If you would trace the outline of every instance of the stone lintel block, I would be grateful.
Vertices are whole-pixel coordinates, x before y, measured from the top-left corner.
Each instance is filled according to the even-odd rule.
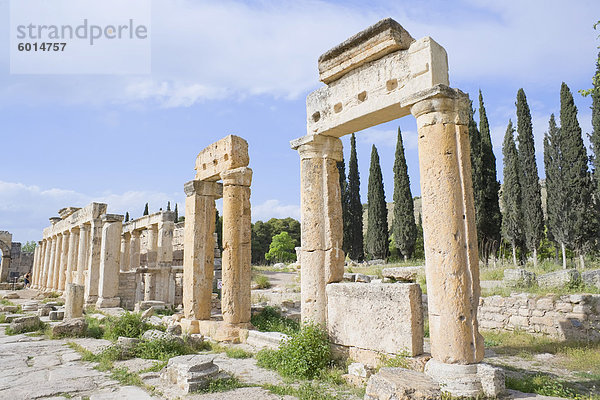
[[[93,202],[88,205],[74,212],[63,219],[59,217],[53,225],[44,229],[43,232],[43,238],[46,239],[59,233],[69,230],[74,227],[79,227],[85,224],[90,224],[94,219],[99,219],[101,215],[106,213],[107,208],[107,204]]]
[[[58,213],[62,220],[66,218],[75,212],[81,209],[82,208],[76,207],[66,207],[59,210]]]
[[[323,82],[327,84],[338,79],[350,71],[359,67],[367,62],[375,60],[395,51],[408,49],[414,40],[406,30],[401,25],[391,18],[386,18],[369,27],[341,43],[320,56],[318,61],[319,79]]]
[[[397,283],[393,284],[379,283],[366,284],[348,283],[328,284],[326,288],[327,300],[327,326],[332,343],[393,354],[405,352],[412,356],[423,354],[423,318],[421,300],[421,289],[417,283]]]
[[[245,167],[237,168],[221,172],[220,176],[223,181],[223,185],[227,186],[232,185],[244,186],[248,187],[251,185],[252,177],[253,172],[251,168]]]
[[[123,215],[113,214],[104,214],[101,216],[102,222],[108,222],[106,223],[115,222],[119,222],[123,221],[124,217]]]
[[[200,152],[197,157],[195,166],[196,174],[195,180],[216,181],[220,179],[220,174],[224,171],[248,166],[249,162],[248,147],[246,140],[234,135],[228,135],[222,139],[208,146]]]
[[[187,197],[194,195],[203,196],[208,196],[217,198],[221,198],[223,195],[223,184],[216,182],[210,182],[198,180],[193,180],[184,184],[184,191]]]
[[[131,233],[136,232],[136,234],[140,234],[140,231],[149,228],[153,225],[168,223],[174,221],[175,214],[174,211],[160,211],[155,213],[151,214],[123,223],[123,233]]]
[[[307,134],[322,134],[339,137],[408,115],[415,99],[415,94],[439,85],[449,86],[447,55],[443,47],[428,36],[411,43],[408,49],[395,51],[380,58],[354,68],[338,79],[318,89],[307,96]]]
[[[343,146],[340,140],[335,137],[317,134],[308,134],[308,135],[295,139],[290,142],[291,148],[299,152],[301,159],[318,158],[327,158],[337,161],[341,161],[343,158]]]
[[[398,267],[384,268],[382,271],[382,275],[386,278],[390,278],[398,281],[411,282],[415,282],[419,273],[424,273],[425,269],[424,266],[415,266],[411,267]]]

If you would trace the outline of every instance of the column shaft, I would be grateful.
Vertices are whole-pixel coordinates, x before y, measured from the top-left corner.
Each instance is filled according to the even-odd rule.
[[[130,252],[131,234],[127,232],[122,235],[121,242],[121,248],[120,269],[123,271],[129,271],[130,259]]]
[[[422,210],[425,248],[429,319],[431,340],[431,355],[438,361],[450,364],[467,364],[479,362],[483,357],[483,339],[478,331],[477,310],[480,295],[478,255],[471,173],[468,127],[468,99],[461,96],[456,99],[441,97],[424,100],[414,105],[410,111],[417,119],[419,142],[419,160],[421,176]]]
[[[30,287],[33,288],[35,287],[37,271],[39,270],[38,262],[39,262],[40,249],[37,245],[34,250],[34,257],[32,267],[30,274]]]
[[[70,236],[70,231],[65,231],[63,234],[62,244],[61,251],[61,258],[60,260],[59,271],[58,290],[64,291],[66,278],[67,268],[69,249]]]
[[[100,308],[107,307],[117,307],[121,304],[118,295],[120,266],[119,268],[120,254],[120,247],[123,215],[108,214],[102,215],[102,234],[99,270],[98,298],[96,306]]]
[[[141,231],[132,231],[131,234],[130,255],[130,259],[129,264],[131,270],[136,270],[140,265],[140,237]]]
[[[85,281],[85,272],[87,268],[88,262],[89,234],[90,228],[88,224],[80,226],[78,246],[77,259],[77,267],[76,278],[75,282],[79,285],[84,285]]]
[[[48,287],[47,282],[48,284],[49,273],[50,257],[52,245],[51,238],[44,239],[44,257],[42,277],[40,284],[42,289],[46,289]]]
[[[75,227],[71,229],[71,233],[69,239],[68,251],[66,273],[65,286],[71,283],[75,280],[74,274],[75,274],[77,259],[77,254],[79,242],[79,228]]]
[[[101,251],[102,239],[102,222],[100,218],[92,220],[90,232],[87,273],[85,286],[86,294],[85,296],[87,304],[95,304],[98,297],[98,289]]]
[[[54,236],[51,240],[52,240],[52,244],[49,262],[48,269],[48,278],[46,284],[46,289],[50,290],[54,289],[53,285],[54,279],[55,269],[54,267],[56,263],[57,253],[58,236]]]

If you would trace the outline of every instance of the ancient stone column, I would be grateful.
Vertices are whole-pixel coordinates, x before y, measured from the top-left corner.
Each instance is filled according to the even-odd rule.
[[[149,272],[144,274],[144,301],[147,301],[156,300],[155,294],[156,290],[156,274],[152,272]]]
[[[123,216],[114,214],[103,214],[102,219],[103,226],[101,234],[102,234],[100,265],[99,272],[98,299],[95,305],[99,308],[116,307],[120,306],[120,298],[118,297],[119,283],[120,242]]]
[[[183,291],[184,318],[188,320],[206,320],[211,318],[211,302],[214,264],[214,242],[213,233],[215,229],[215,200],[222,197],[222,185],[216,182],[190,181],[183,186],[186,194],[185,212],[186,220],[184,227]]]
[[[157,263],[158,234],[158,224],[153,224],[148,227],[147,232],[147,265],[150,269],[156,267]]]
[[[87,272],[85,286],[85,300],[87,304],[96,304],[98,297],[98,286],[100,274],[100,263],[102,240],[102,221],[100,217],[92,220],[90,232],[90,240],[88,250]]]
[[[74,280],[74,275],[76,268],[77,258],[77,254],[79,242],[79,227],[73,227],[70,232],[68,248],[67,263],[66,272],[65,285],[72,283]]]
[[[53,281],[54,283],[55,267],[57,256],[58,236],[54,236],[50,239],[52,240],[52,245],[49,263],[48,268],[48,277],[46,285],[47,290],[54,290]]]
[[[63,234],[62,244],[61,251],[61,255],[59,269],[58,290],[64,291],[66,278],[67,268],[69,249],[70,235],[70,231],[65,231]]]
[[[141,231],[135,230],[131,232],[130,254],[130,258],[129,265],[131,270],[136,270],[140,265],[140,239]]]
[[[40,250],[38,245],[34,249],[33,262],[32,267],[30,273],[30,288],[34,288],[35,286],[35,282],[36,276],[38,269],[38,263]]]
[[[174,214],[170,212],[163,212],[163,220],[158,225],[157,254],[157,265],[159,269],[156,278],[156,299],[161,301],[168,302],[169,287],[169,283],[173,258],[173,247],[172,243],[173,239],[174,222],[172,221]]]
[[[327,320],[327,300],[325,288],[328,283],[338,282],[342,280],[345,254],[342,249],[343,231],[341,200],[337,162],[343,159],[343,150],[341,140],[337,138],[319,135],[308,135],[292,142],[292,148],[297,149],[301,160],[301,260],[301,313],[303,322],[312,322],[325,325]]]
[[[59,233],[57,236],[57,243],[55,253],[54,267],[53,271],[52,290],[58,290],[59,286],[60,274],[60,270],[62,262],[63,250],[63,234]]]
[[[40,288],[41,277],[43,273],[43,266],[44,254],[43,241],[38,241],[38,245],[36,248],[38,251],[38,255],[36,263],[36,270],[34,276],[34,282],[32,286],[33,288],[38,289]]]
[[[251,256],[251,227],[250,188],[252,176],[252,170],[247,167],[242,167],[220,173],[223,181],[223,226],[222,287],[221,307],[224,321],[231,324],[250,322],[251,306],[250,288],[251,284],[251,270],[250,266]]]
[[[2,257],[0,265],[0,282],[4,282],[8,281],[10,264],[11,262],[11,255],[9,254],[2,254]]]
[[[78,248],[77,259],[77,270],[75,283],[79,285],[84,285],[85,281],[85,272],[88,267],[88,261],[89,237],[90,227],[88,224],[80,225],[79,234]]]
[[[131,235],[128,231],[122,235],[121,240],[121,250],[120,267],[121,271],[129,271],[130,259],[130,251]]]
[[[49,238],[44,240],[44,254],[43,269],[42,276],[40,284],[40,288],[45,290],[47,287],[48,278],[49,272],[50,256],[52,244]]]
[[[468,129],[468,97],[459,91],[456,98],[434,97],[419,102],[412,106],[411,113],[417,118],[419,157],[421,176],[422,210],[425,249],[429,320],[432,358],[442,363],[453,364],[471,364],[481,361],[484,354],[483,337],[478,333],[477,312],[480,293],[477,241],[473,200]]]
[[[84,296],[84,286],[72,283],[68,283],[66,286],[66,291],[65,312],[64,319],[80,318],[83,316]]]

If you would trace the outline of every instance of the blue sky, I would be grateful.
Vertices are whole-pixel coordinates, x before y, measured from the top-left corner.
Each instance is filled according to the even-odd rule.
[[[518,88],[524,87],[532,112],[540,167],[542,163],[542,138],[551,112],[558,113],[560,84],[564,80],[574,92],[590,85],[600,41],[592,26],[600,17],[600,3],[596,1],[336,1],[225,1],[153,0],[152,5],[152,73],[148,75],[10,75],[9,70],[9,1],[0,0],[0,53],[0,125],[1,139],[0,174],[0,230],[10,230],[16,241],[39,240],[49,218],[65,206],[83,206],[94,200],[108,202],[110,212],[140,216],[147,201],[152,212],[176,201],[183,210],[183,184],[193,178],[195,157],[205,146],[231,133],[248,140],[254,177],[252,187],[253,220],[292,216],[299,219],[299,157],[289,146],[289,141],[306,134],[305,96],[320,86],[317,73],[317,56],[352,35],[387,16],[395,19],[416,38],[431,36],[446,49],[449,59],[451,85],[469,93],[476,101],[478,88],[483,91],[493,136],[494,148],[501,176],[501,142],[509,117],[515,121],[515,99]],[[415,122],[411,116],[357,133],[362,198],[365,202],[371,144],[378,146],[388,201],[392,198],[392,168],[397,126],[402,126],[414,196],[420,194]],[[583,132],[590,132],[590,99],[575,95]],[[347,159],[350,141],[347,137],[343,139]]]

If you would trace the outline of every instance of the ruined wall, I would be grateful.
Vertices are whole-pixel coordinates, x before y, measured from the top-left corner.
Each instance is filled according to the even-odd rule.
[[[523,293],[509,297],[493,296],[480,298],[478,316],[479,324],[482,329],[521,330],[536,334],[546,334],[562,340],[585,340],[600,341],[600,295],[581,294],[557,296],[549,295],[541,297]]]
[[[21,243],[17,242],[12,242],[11,247],[11,262],[9,270],[9,276],[13,274],[13,273],[22,276],[31,271],[33,264],[33,260],[34,252],[23,252],[21,247]]]
[[[133,310],[135,305],[136,289],[137,288],[136,281],[136,271],[129,271],[127,272],[120,272],[119,280],[119,284],[118,297],[120,297],[122,307],[128,310]]]

